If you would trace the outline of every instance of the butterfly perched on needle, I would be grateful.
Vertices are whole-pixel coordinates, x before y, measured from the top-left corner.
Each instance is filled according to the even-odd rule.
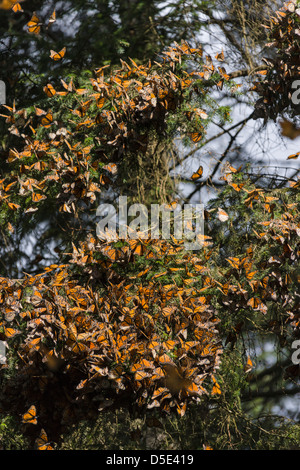
[[[50,111],[46,111],[40,108],[35,108],[36,114],[37,116],[41,117],[41,124],[45,127],[49,127],[53,122],[53,116],[51,110]]]
[[[50,58],[54,60],[55,61],[61,60],[65,55],[66,51],[66,47],[65,47],[58,52],[54,51],[55,50],[50,50]]]
[[[22,422],[25,424],[37,424],[37,413],[35,405],[31,405],[27,411],[23,414],[22,418]]]
[[[51,112],[48,112],[43,118],[42,116],[41,123],[44,127],[48,127],[52,124],[53,120],[53,116]]]
[[[48,95],[46,96],[51,97],[55,95],[56,93],[56,91],[53,86],[50,83],[46,85],[43,89],[43,91]]]
[[[201,165],[195,173],[193,173],[193,175],[191,177],[192,180],[195,181],[201,178],[203,174],[203,168]]]

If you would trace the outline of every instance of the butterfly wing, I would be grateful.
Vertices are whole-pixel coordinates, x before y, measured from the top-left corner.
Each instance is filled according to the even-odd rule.
[[[65,55],[66,51],[66,47],[64,47],[61,51],[57,52],[53,50],[50,50],[50,58],[54,60],[55,61],[61,60]]]
[[[200,179],[203,173],[203,168],[201,165],[195,173],[194,172],[191,178],[194,181],[199,179],[199,177]]]
[[[28,30],[29,33],[38,34],[40,33],[41,25],[40,19],[38,17],[35,12],[34,12],[31,19],[27,24]]]
[[[22,422],[25,424],[37,424],[37,416],[36,409],[35,405],[31,405],[27,411],[23,414],[22,418]]]
[[[36,439],[35,444],[37,450],[54,450],[53,448],[48,441],[48,437],[44,429],[42,429],[38,438]]]

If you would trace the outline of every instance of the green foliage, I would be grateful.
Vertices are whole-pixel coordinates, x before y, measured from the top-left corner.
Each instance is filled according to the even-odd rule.
[[[28,450],[28,440],[23,434],[20,429],[20,426],[17,420],[13,417],[5,415],[0,416],[0,450]]]

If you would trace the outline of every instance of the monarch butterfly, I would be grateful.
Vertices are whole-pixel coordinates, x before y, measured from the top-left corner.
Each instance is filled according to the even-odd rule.
[[[270,277],[266,276],[260,281],[260,285],[265,289],[266,289],[268,285],[268,280],[269,278]]]
[[[54,10],[49,19],[48,24],[54,23],[56,20],[56,11]]]
[[[51,97],[55,95],[56,94],[56,90],[54,88],[51,84],[47,84],[43,89],[43,91],[48,95],[46,96]]]
[[[204,390],[203,388],[199,386],[195,383],[191,381],[190,382],[186,387],[186,390],[189,395],[200,395]]]
[[[98,99],[97,102],[97,106],[100,110],[104,105],[106,100],[105,97],[102,97]]]
[[[232,257],[225,259],[230,263],[233,268],[238,269],[240,268],[240,262],[239,258],[235,257]]]
[[[5,334],[6,338],[12,338],[18,334],[19,333],[20,333],[19,331],[14,329],[15,328],[5,328]]]
[[[254,297],[250,299],[247,303],[247,305],[248,305],[255,309],[259,307],[261,303],[261,301],[256,297]]]
[[[177,341],[173,340],[168,340],[164,342],[163,341],[162,346],[168,351],[173,350],[177,343]]]
[[[187,405],[185,401],[184,403],[177,403],[176,408],[178,413],[181,417],[185,415]]]
[[[141,277],[147,273],[147,272],[152,268],[148,267],[146,269],[142,271],[138,274],[136,275],[138,276],[134,276],[134,278],[139,277]]]
[[[137,371],[134,376],[134,377],[136,381],[140,381],[149,377],[151,375],[147,372],[143,371]]]
[[[203,119],[207,119],[208,118],[208,114],[203,110],[200,108],[195,108],[194,110],[197,115],[201,118]]]
[[[163,276],[167,274],[167,270],[164,271],[156,274],[151,278],[155,279]]]
[[[187,341],[184,343],[182,343],[182,348],[186,350],[186,351],[190,350],[190,349],[195,347],[198,346],[199,342],[197,341]]]
[[[32,18],[27,24],[29,33],[38,34],[40,33],[42,23],[41,23],[39,18],[38,17],[34,11]]]
[[[9,10],[9,9],[13,9],[15,12],[14,8],[18,6],[16,5],[19,5],[19,1],[23,1],[21,0],[2,0],[1,4],[0,5],[0,9]]]
[[[288,159],[297,159],[300,154],[300,152],[298,152],[296,153],[291,155],[286,158]]]
[[[247,373],[248,373],[252,370],[253,366],[252,360],[251,359],[249,355],[247,358],[247,361],[244,367],[244,371]]]
[[[222,49],[221,53],[219,53],[214,57],[219,61],[224,61],[224,52]]]
[[[34,193],[33,191],[32,196],[32,200],[35,202],[39,202],[41,200],[46,199],[46,196],[38,193]]]
[[[18,12],[24,12],[24,11],[21,6],[20,3],[16,3],[12,8],[12,9],[15,13]],[[22,1],[24,0],[20,0]]]
[[[219,385],[213,375],[212,378],[212,379],[214,383],[212,390],[212,395],[219,395],[221,394],[221,390],[220,385]]]
[[[194,143],[198,143],[202,138],[202,134],[198,132],[193,132],[195,133],[191,133],[191,138]]]
[[[241,190],[245,184],[246,183],[235,184],[237,183],[229,183],[231,187],[233,187],[234,190],[238,192],[241,191]]]
[[[134,372],[140,371],[146,369],[144,368],[152,369],[154,368],[153,363],[149,361],[146,359],[141,359],[141,361],[140,362],[135,364],[131,367],[131,371]]]
[[[127,241],[130,246],[132,253],[136,255],[142,255],[144,252],[144,247],[140,241],[135,239],[130,239]]]
[[[117,173],[118,169],[117,165],[115,163],[112,163],[108,164],[104,166],[103,165],[103,169],[108,171],[109,172],[114,175]]]
[[[104,255],[109,258],[112,262],[116,261],[118,258],[118,251],[114,248],[112,248],[109,246],[105,247],[102,250],[103,255]]]
[[[221,222],[223,222],[227,221],[229,217],[227,213],[223,209],[219,208],[218,209],[218,217]]]
[[[47,113],[42,119],[41,122],[44,127],[48,127],[52,124],[53,120],[53,116],[51,112]]]
[[[40,337],[33,339],[33,340],[28,343],[27,342],[27,347],[30,349],[34,348],[35,349],[39,347],[39,343],[41,342],[41,338]]]
[[[54,450],[53,448],[48,441],[48,438],[46,433],[44,429],[42,429],[38,438],[36,439],[35,444],[37,450]]]
[[[148,348],[151,349],[157,349],[160,345],[160,343],[159,342],[155,340],[151,340],[148,345]]]
[[[200,179],[203,173],[203,168],[201,165],[195,173],[194,172],[191,178],[194,181],[199,179],[199,177]]]
[[[173,210],[177,208],[178,202],[179,201],[175,200],[170,203],[165,205],[166,209]]]
[[[200,272],[204,271],[206,269],[205,266],[200,265],[196,264],[194,266],[195,271]]]
[[[267,75],[267,71],[265,68],[264,70],[260,70],[256,72],[255,73],[259,75],[263,75],[263,76]]]
[[[70,81],[68,85],[62,78],[61,81],[61,82],[64,88],[69,92],[75,91],[74,90],[73,82],[72,77]]]
[[[35,405],[31,405],[29,409],[23,414],[22,418],[22,422],[26,424],[37,424],[37,416],[36,409]]]
[[[72,352],[76,354],[80,354],[88,350],[87,346],[82,343],[75,341],[73,341],[69,347],[69,348]],[[70,341],[68,341],[68,344],[70,344]]]
[[[173,314],[176,310],[176,307],[174,306],[170,306],[168,307],[164,307],[161,312],[164,317],[168,317]]]
[[[247,272],[246,274],[246,278],[250,280],[250,282],[253,278],[255,273],[256,275],[257,271],[253,271],[251,272]]]
[[[139,301],[139,303],[143,310],[145,310],[147,313],[149,310],[149,305],[148,301],[144,298],[141,298]]]
[[[80,105],[78,109],[74,109],[72,112],[80,117],[84,117],[86,113],[86,112],[90,106],[91,102],[91,100],[88,100]]]
[[[66,51],[66,47],[64,47],[61,51],[57,52],[53,50],[50,50],[50,58],[54,60],[55,61],[61,60],[65,55]]]
[[[225,80],[229,80],[230,76],[226,73],[226,71],[224,67],[218,67],[219,72],[223,79],[224,78]]]
[[[48,113],[43,109],[39,108],[35,108],[35,112],[36,116],[44,116]]]
[[[132,319],[129,315],[125,316],[124,320],[120,323],[120,329],[127,329],[131,327],[133,323]]]

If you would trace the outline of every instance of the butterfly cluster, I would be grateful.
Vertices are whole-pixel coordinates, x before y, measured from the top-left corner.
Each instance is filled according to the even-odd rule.
[[[102,243],[92,238],[78,249],[74,248],[70,264],[49,266],[41,275],[27,277],[16,284],[1,278],[0,294],[3,307],[0,328],[0,337],[18,350],[19,370],[15,392],[19,397],[19,407],[29,406],[22,419],[24,425],[40,425],[53,433],[59,424],[62,428],[82,418],[86,412],[91,416],[108,407],[124,406],[130,397],[130,404],[142,409],[159,409],[165,413],[176,412],[183,415],[189,402],[198,400],[204,395],[221,393],[214,377],[219,367],[222,350],[217,328],[218,320],[207,294],[213,283],[200,258],[187,254],[179,241],[131,240],[125,241],[122,247]],[[77,283],[71,274],[73,265],[80,266],[91,282],[91,272],[102,271],[107,275],[106,287],[101,289]],[[139,273],[133,268],[137,258],[146,265]],[[50,416],[56,416],[54,424]],[[161,259],[165,262],[161,270]]]
[[[167,49],[162,55],[162,60],[158,63],[138,64],[132,59],[127,62],[121,61],[121,67],[113,71],[106,66],[99,68],[86,86],[76,86],[72,79],[68,82],[61,80],[61,88],[50,83],[44,86],[44,92],[49,102],[43,108],[35,106],[32,112],[26,109],[17,110],[14,102],[12,106],[4,105],[7,114],[1,114],[6,120],[9,132],[20,139],[20,145],[9,150],[8,161],[14,170],[1,181],[0,203],[6,208],[17,212],[22,206],[28,217],[41,207],[35,204],[43,200],[46,206],[53,203],[49,197],[54,183],[59,211],[77,216],[83,204],[94,204],[99,194],[110,187],[121,186],[124,177],[120,175],[119,168],[128,167],[136,167],[133,159],[135,155],[147,155],[149,160],[156,158],[153,153],[154,143],[148,126],[159,134],[164,131],[169,117],[178,113],[184,103],[182,129],[192,144],[200,141],[205,133],[209,112],[199,107],[199,102],[192,106],[190,97],[194,96],[203,101],[206,93],[199,87],[199,81],[208,79],[217,71],[211,58],[203,58],[202,48],[191,48],[184,42]],[[27,25],[31,34],[39,34],[43,24],[35,12]],[[183,60],[195,60],[195,69],[189,72],[179,67]],[[50,58],[58,62],[65,57],[66,47],[57,52],[51,50]],[[193,182],[202,177],[203,167],[191,176]],[[88,144],[83,142],[82,135],[90,135]],[[217,54],[216,58],[219,62],[223,60],[223,54]],[[53,23],[56,19],[54,12],[48,23]],[[67,111],[61,100],[68,100]],[[230,79],[226,75],[222,80]]]
[[[265,120],[269,118],[276,121],[277,117],[284,117],[286,111],[288,111],[290,116],[295,116],[299,115],[299,106],[293,102],[293,93],[298,91],[293,88],[293,84],[298,78],[298,70],[299,38],[300,34],[299,23],[299,18],[300,10],[297,6],[296,0],[285,1],[282,7],[271,16],[269,23],[263,25],[271,41],[265,46],[276,52],[276,58],[267,57],[263,59],[265,68],[257,72],[259,79],[254,83],[253,90],[260,96],[255,105],[254,119],[261,118]],[[291,126],[289,130],[289,136],[293,134]]]
[[[244,180],[240,172],[229,165],[224,176],[229,191],[247,211],[249,232],[236,252],[227,253],[218,266],[218,249],[213,240],[207,240],[201,253],[186,252],[182,240],[154,240],[146,237],[102,242],[93,235],[75,243],[63,264],[51,264],[38,274],[26,275],[21,279],[0,278],[0,340],[5,341],[17,364],[18,373],[7,380],[1,394],[6,409],[20,417],[24,427],[37,429],[35,447],[48,450],[62,430],[83,419],[96,417],[101,410],[130,404],[148,412],[154,409],[164,413],[175,412],[183,416],[189,403],[197,402],[206,397],[218,398],[223,393],[218,374],[223,352],[221,314],[227,313],[231,325],[225,328],[225,345],[233,346],[243,332],[244,322],[256,316],[284,341],[283,326],[290,328],[297,338],[300,334],[299,295],[294,287],[300,282],[296,267],[299,262],[299,181],[291,182],[286,197],[268,192]],[[169,118],[182,111],[181,132],[189,138],[191,144],[198,144],[204,136],[210,112],[204,105],[205,90],[199,85],[210,80],[220,88],[230,79],[223,65],[224,53],[216,54],[217,67],[211,57],[184,42],[167,48],[158,63],[138,64],[134,60],[122,61],[118,69],[112,70],[107,66],[97,69],[88,84],[76,85],[72,79],[61,80],[61,87],[49,83],[44,87],[45,105],[19,110],[14,103],[5,107],[8,129],[18,140],[18,145],[8,150],[6,163],[13,170],[0,180],[0,210],[4,220],[10,220],[6,230],[13,234],[18,214],[29,219],[51,207],[64,216],[72,215],[79,221],[79,211],[92,206],[103,189],[115,189],[124,175],[120,170],[124,160],[134,168],[133,156],[153,155],[149,128],[158,134],[164,132]],[[229,230],[234,222],[234,206],[219,206],[215,210],[205,211],[205,218]],[[54,12],[46,25],[35,12],[27,24],[29,34],[38,35],[57,19]],[[68,53],[63,48],[57,51],[49,50],[49,60],[58,66]],[[276,15],[274,26],[291,15],[293,2],[289,2],[286,10]],[[203,174],[202,164],[190,177],[197,184]],[[196,65],[189,70],[180,66],[186,58]],[[254,367],[250,357],[245,360],[245,374]],[[19,8],[17,2],[2,2],[3,8]],[[0,372],[7,372],[5,363]]]
[[[176,412],[182,416],[190,402],[201,400],[204,396],[219,397],[222,393],[222,384],[218,382],[218,369],[221,363],[224,345],[233,347],[240,337],[249,318],[259,315],[266,329],[278,336],[279,341],[286,341],[286,334],[300,337],[300,321],[297,265],[300,256],[299,237],[299,208],[295,198],[300,186],[292,181],[289,190],[292,198],[277,197],[241,179],[242,172],[228,168],[225,177],[228,181],[228,187],[242,201],[249,212],[260,210],[264,218],[258,221],[252,231],[252,241],[238,252],[227,257],[217,271],[214,267],[214,244],[208,241],[198,254],[186,251],[182,240],[154,240],[149,237],[111,241],[101,241],[92,235],[73,249],[66,264],[53,264],[39,274],[19,280],[0,279],[1,314],[0,339],[6,342],[10,349],[18,351],[19,373],[7,387],[5,395],[11,399],[16,392],[19,413],[25,414],[22,419],[25,426],[40,426],[45,446],[51,445],[42,430],[53,433],[59,423],[59,434],[65,426],[105,409],[130,403],[142,410],[157,409],[164,413]],[[220,208],[207,214],[208,219],[230,225],[233,216],[232,210]],[[231,319],[231,325],[224,330],[220,320],[225,310]],[[245,374],[250,377],[254,363],[249,356],[245,360]],[[299,373],[289,368],[287,374]],[[267,248],[270,256],[261,255]]]

